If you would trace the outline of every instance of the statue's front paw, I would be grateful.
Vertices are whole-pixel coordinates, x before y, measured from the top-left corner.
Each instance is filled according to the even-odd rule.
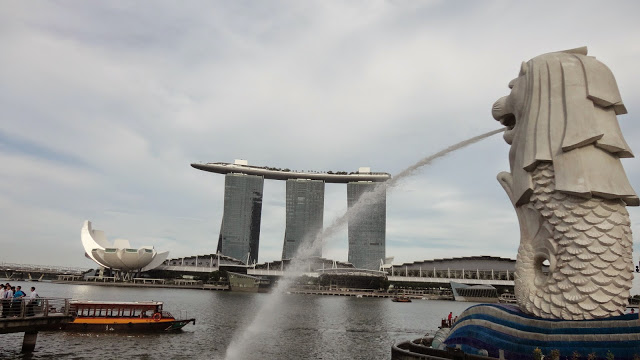
[[[512,202],[513,203],[514,203],[513,192],[513,178],[510,172],[501,172],[497,175],[497,179],[509,197]]]

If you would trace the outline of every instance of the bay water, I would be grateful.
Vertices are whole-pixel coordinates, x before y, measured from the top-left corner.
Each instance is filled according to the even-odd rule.
[[[248,325],[269,294],[229,292],[186,289],[125,287],[59,284],[42,282],[15,282],[25,288],[35,286],[40,295],[46,297],[67,297],[77,299],[123,301],[164,301],[164,309],[177,316],[181,314],[196,318],[196,325],[189,324],[179,333],[133,335],[123,334],[55,332],[39,332],[35,352],[26,356],[20,354],[23,333],[0,335],[0,359],[224,359],[226,351],[238,330]],[[282,304],[271,317],[276,320],[266,326],[266,333],[250,340],[253,353],[245,354],[248,359],[389,359],[392,344],[404,340],[411,340],[436,331],[441,319],[446,317],[451,310],[455,316],[473,304],[450,301],[415,300],[411,303],[396,303],[384,298],[361,298],[341,296],[299,295],[292,294],[281,297]]]

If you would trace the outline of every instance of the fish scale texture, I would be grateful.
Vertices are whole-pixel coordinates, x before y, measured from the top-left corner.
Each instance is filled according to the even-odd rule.
[[[548,238],[533,240],[521,243],[516,266],[515,290],[519,305],[522,310],[533,315],[549,319],[581,320],[609,317],[623,314],[628,302],[633,275],[632,240],[629,216],[624,201],[617,199],[610,200],[595,197],[587,199],[556,191],[553,164],[541,162],[533,172],[534,189],[529,206],[540,214],[541,226],[548,230]],[[551,263],[548,274],[541,271],[541,254],[549,259]]]

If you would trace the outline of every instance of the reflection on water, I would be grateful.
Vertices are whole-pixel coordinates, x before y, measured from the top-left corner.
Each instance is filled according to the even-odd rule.
[[[24,287],[36,286],[41,296],[69,297],[78,299],[132,301],[153,300],[165,302],[165,310],[179,314],[179,310],[186,310],[188,317],[196,317],[196,324],[186,326],[182,332],[171,334],[124,335],[113,334],[88,334],[57,332],[40,332],[32,359],[159,359],[222,359],[234,333],[240,328],[248,326],[259,306],[269,294],[253,294],[182,289],[129,288],[89,285],[68,285],[45,283],[16,283]],[[282,296],[283,305],[277,307],[274,324],[264,324],[264,332],[252,340],[260,352],[253,355],[261,359],[389,359],[391,343],[415,338],[436,330],[442,318],[452,311],[457,315],[471,304],[446,301],[415,301],[411,303],[394,303],[387,299],[301,295]],[[20,350],[23,333],[0,335],[0,358],[21,359]]]

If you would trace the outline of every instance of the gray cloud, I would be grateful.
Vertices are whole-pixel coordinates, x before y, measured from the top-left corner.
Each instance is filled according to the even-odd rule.
[[[604,8],[600,2],[553,3],[467,2],[454,4],[440,1],[312,2],[126,2],[62,2],[6,4],[0,18],[0,40],[4,45],[0,63],[0,161],[1,261],[94,266],[83,258],[78,235],[83,220],[90,219],[111,238],[124,237],[139,245],[150,244],[179,256],[214,252],[222,214],[224,177],[190,169],[189,162],[248,159],[250,163],[304,170],[354,170],[363,165],[395,174],[422,158],[449,145],[498,127],[489,112],[493,101],[508,92],[506,84],[517,74],[520,62],[542,53],[585,45],[613,70],[630,114],[619,118],[631,148],[639,150],[640,128],[634,118],[640,110],[640,75],[636,70],[640,47],[635,38],[640,29],[635,17],[640,6],[631,1]],[[388,194],[388,254],[400,262],[465,255],[515,256],[519,234],[515,214],[494,175],[508,168],[508,146],[497,136],[443,158],[400,184]],[[261,236],[260,262],[279,258],[284,234],[284,184],[266,183]],[[346,208],[346,188],[327,184],[325,225],[342,214]],[[346,230],[327,240],[324,256],[346,261]],[[632,185],[640,190],[640,165],[634,159],[624,160]],[[640,234],[640,211],[630,207],[634,231]]]

